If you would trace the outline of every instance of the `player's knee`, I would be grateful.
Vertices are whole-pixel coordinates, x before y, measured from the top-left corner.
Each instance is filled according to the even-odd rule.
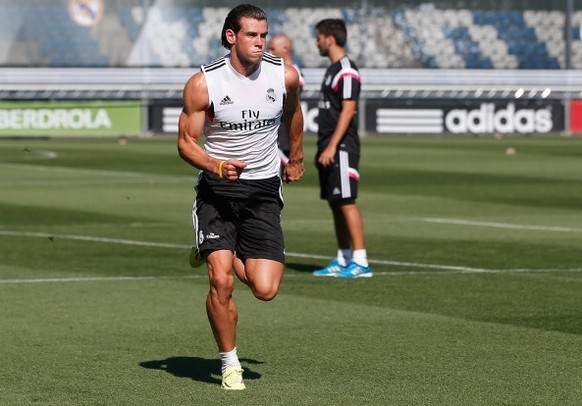
[[[210,276],[209,280],[212,292],[220,297],[229,296],[231,295],[234,289],[234,279],[231,275],[223,273],[218,274],[214,274]]]
[[[269,268],[264,266],[255,268],[247,267],[246,272],[248,285],[256,298],[263,301],[270,301],[274,299],[278,293],[283,273],[283,264],[276,263],[272,261],[268,264]],[[258,264],[250,264],[254,266]]]
[[[265,301],[269,301],[273,300],[276,296],[278,292],[278,289],[273,287],[261,287],[253,286],[252,291],[255,297],[260,300]]]

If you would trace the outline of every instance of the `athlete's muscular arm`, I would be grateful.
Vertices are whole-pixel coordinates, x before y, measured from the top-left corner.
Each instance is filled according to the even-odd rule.
[[[209,172],[213,172],[226,179],[233,180],[237,180],[242,170],[246,165],[243,161],[231,160],[225,161],[221,166],[221,161],[210,156],[206,152],[199,144],[206,118],[206,111],[209,107],[210,102],[208,95],[207,85],[203,74],[200,72],[190,78],[185,85],[183,92],[183,109],[179,119],[179,125],[177,145],[179,156],[191,165],[199,169]]]
[[[299,180],[303,175],[304,171],[303,162],[303,116],[299,100],[300,87],[299,86],[299,76],[295,68],[290,65],[285,65],[285,82],[287,95],[284,102],[283,123],[288,130],[290,151],[289,161],[284,170],[283,179],[287,182],[291,182]]]
[[[321,165],[326,166],[335,163],[335,157],[337,150],[337,148],[347,131],[351,121],[356,111],[356,107],[357,103],[356,100],[347,99],[342,101],[342,106],[340,114],[333,133],[329,142],[325,149],[322,152],[319,157],[318,161]]]

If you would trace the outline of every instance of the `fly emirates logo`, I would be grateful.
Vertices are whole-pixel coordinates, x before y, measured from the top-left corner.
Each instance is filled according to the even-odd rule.
[[[271,127],[275,125],[277,120],[274,118],[270,118],[260,119],[260,111],[246,110],[241,111],[241,117],[242,121],[234,122],[218,121],[221,128],[232,131],[248,131],[257,130],[266,127]]]
[[[455,109],[448,112],[445,118],[445,125],[447,130],[453,133],[489,133],[493,132],[506,133],[547,133],[551,131],[553,127],[552,111],[545,109],[522,109],[516,110],[515,105],[510,103],[504,108],[496,111],[494,103],[482,103],[479,109],[471,110]]]

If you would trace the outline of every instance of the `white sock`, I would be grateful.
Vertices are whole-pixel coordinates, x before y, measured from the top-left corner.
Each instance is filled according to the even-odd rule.
[[[370,266],[369,265],[367,258],[367,253],[366,249],[361,249],[359,250],[354,250],[353,253],[353,261],[362,266],[366,267]]]
[[[222,367],[221,369],[223,374],[225,371],[227,366],[241,366],[237,353],[237,348],[235,347],[234,349],[228,352],[219,352],[220,359],[221,361]]]
[[[338,263],[342,266],[347,266],[351,261],[352,257],[351,259],[352,254],[350,249],[338,249],[337,258]]]

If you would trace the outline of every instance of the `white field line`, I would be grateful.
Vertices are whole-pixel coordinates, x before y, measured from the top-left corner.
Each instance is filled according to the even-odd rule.
[[[448,265],[417,263],[369,259],[370,264],[388,265],[421,269],[437,270],[441,272],[421,271],[415,271],[373,272],[377,276],[418,275],[438,275],[456,273],[542,273],[565,272],[582,272],[582,268],[562,269],[487,269]],[[38,232],[25,232],[6,230],[0,230],[0,236],[9,236],[39,238],[58,239],[94,242],[176,249],[189,249],[191,245],[152,242],[89,236],[57,234]],[[207,274],[203,272],[196,275],[189,275],[180,277],[144,276],[96,277],[46,278],[28,279],[0,279],[0,284],[42,283],[59,282],[117,281],[122,280],[133,281],[171,279],[190,279],[205,278]],[[287,257],[318,259],[330,259],[326,256],[302,253],[286,252]],[[297,277],[304,275],[286,275],[286,277]],[[304,276],[312,277],[308,273]]]
[[[64,174],[71,175],[86,175],[85,179],[62,179],[56,176],[50,179],[35,179],[21,180],[17,181],[0,179],[0,186],[11,187],[15,185],[20,186],[73,186],[77,185],[88,186],[115,185],[120,185],[145,183],[151,185],[161,183],[167,184],[172,183],[182,183],[187,184],[195,181],[195,177],[180,175],[173,176],[148,174],[142,173],[96,169],[85,169],[61,167],[54,167],[42,165],[0,163],[0,166],[17,169],[21,172],[25,170],[36,172]]]
[[[582,228],[563,227],[551,226],[527,225],[522,225],[506,223],[474,221],[458,219],[446,218],[421,218],[423,222],[455,225],[472,226],[487,227],[509,229],[519,230],[542,231],[573,233],[578,233],[582,232]]]
[[[81,282],[117,281],[136,281],[172,279],[193,279],[206,278],[206,274],[199,274],[197,275],[192,275],[171,277],[157,276],[138,276],[100,277],[72,277],[50,278],[13,279],[6,279],[4,280],[0,279],[0,284],[24,284],[47,283],[58,283]]]
[[[108,177],[103,179],[83,180],[64,180],[59,179],[43,180],[26,180],[16,181],[8,180],[6,181],[0,180],[0,186],[7,187],[19,186],[17,187],[25,186],[56,187],[65,186],[69,187],[74,186],[84,186],[84,187],[109,185],[113,186],[130,184],[135,185],[144,184],[148,185],[165,184],[183,184],[187,183],[184,178],[141,178],[135,177],[119,179],[113,179]]]
[[[38,165],[15,163],[2,163],[2,166],[16,168],[20,170],[27,170],[36,172],[40,171],[45,173],[49,172],[86,175],[113,176],[118,177],[141,178],[149,176],[143,173],[105,170],[97,169],[86,169],[72,168],[57,166]]]
[[[22,151],[27,154],[22,158],[26,161],[31,161],[46,160],[55,159],[58,157],[58,153],[54,151],[41,149],[35,149],[31,150],[26,148]]]
[[[29,157],[28,159],[37,160],[45,160],[56,159],[58,156],[57,152],[49,150],[32,150],[34,151],[30,151],[33,155],[32,154],[30,159]]]
[[[129,245],[181,249],[189,249],[191,245],[152,242],[122,239],[77,235],[54,234],[41,232],[24,232],[5,230],[0,230],[0,235],[23,237],[44,238],[55,240],[59,239],[119,244],[124,245]],[[375,264],[401,266],[417,268],[423,268],[469,272],[487,272],[487,269],[474,268],[457,266],[414,263],[370,259],[369,262]],[[329,256],[325,256],[300,253],[287,252],[286,255],[290,257],[318,259],[329,259]]]
[[[139,172],[118,171],[98,169],[83,169],[58,166],[37,165],[17,163],[1,163],[2,166],[12,168],[16,168],[20,170],[27,170],[35,172],[40,171],[44,173],[51,172],[77,175],[100,176],[118,178],[141,179],[170,179],[195,180],[195,176],[183,175],[171,176],[150,174]]]
[[[77,235],[72,235],[56,234],[40,232],[24,232],[5,230],[0,230],[0,235],[21,237],[42,238],[47,238],[52,240],[56,240],[60,239],[67,240],[85,241],[117,244],[167,248],[190,248],[190,245],[180,245],[168,243],[161,243],[132,240],[111,238]]]

